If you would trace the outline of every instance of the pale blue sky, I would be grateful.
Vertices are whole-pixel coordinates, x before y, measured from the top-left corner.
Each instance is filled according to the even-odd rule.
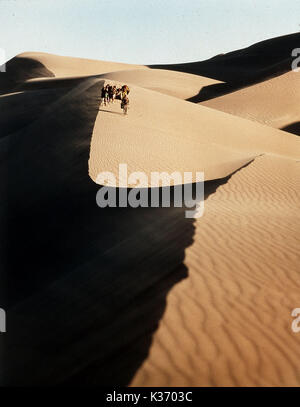
[[[220,53],[231,51],[265,39],[300,31],[300,0],[86,0],[0,0],[0,25],[1,29],[0,48],[5,49],[7,59],[25,51],[41,51],[65,55],[142,64],[161,63],[175,63],[202,60]]]

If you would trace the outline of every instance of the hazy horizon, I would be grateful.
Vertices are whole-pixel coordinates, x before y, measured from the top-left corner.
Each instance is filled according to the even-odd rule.
[[[2,29],[5,35],[0,42],[0,48],[4,49],[7,60],[20,53],[28,51],[45,52],[68,56],[142,64],[155,64],[189,62],[206,59],[222,53],[249,46],[254,43],[267,39],[296,32],[299,30],[300,1],[291,0],[288,8],[284,0],[244,0],[242,4],[237,0],[213,0],[209,2],[201,0],[191,0],[187,3],[177,0],[152,0],[145,2],[134,0],[123,2],[119,0],[110,1],[87,0],[83,3],[78,0],[62,0],[58,3],[48,0],[24,0],[20,2],[1,0]]]

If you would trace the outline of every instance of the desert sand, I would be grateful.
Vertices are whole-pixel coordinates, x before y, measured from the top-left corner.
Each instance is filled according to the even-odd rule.
[[[272,156],[258,157],[251,164],[237,172],[206,201],[206,214],[195,222],[194,244],[186,250],[185,263],[189,271],[189,277],[171,291],[168,297],[166,312],[154,337],[149,357],[135,376],[132,385],[158,385],[251,386],[299,386],[299,338],[291,332],[289,316],[290,312],[299,301],[299,232],[300,224],[297,206],[300,185],[299,162]]]
[[[114,174],[118,174],[119,163],[128,163],[128,172],[143,171],[149,179],[151,171],[166,171],[170,173],[174,171],[195,173],[202,170],[205,174],[205,180],[211,180],[225,177],[260,154],[269,153],[286,156],[295,159],[299,157],[299,140],[297,136],[293,135],[267,127],[263,128],[255,123],[245,120],[172,97],[136,87],[131,87],[131,98],[130,115],[124,119],[123,114],[118,114],[119,106],[113,110],[117,115],[112,115],[110,110],[104,108],[103,114],[97,117],[93,134],[89,164],[91,177],[96,183],[98,174],[102,171],[110,171]],[[105,128],[104,135],[100,132]]]
[[[282,129],[298,135],[300,135],[300,116],[298,107],[300,103],[300,77],[299,72],[295,72],[291,71],[282,75],[225,95],[207,101],[202,103],[203,105],[270,126],[278,129]]]
[[[8,311],[9,327],[1,344],[0,383],[11,385],[50,385],[235,386],[300,386],[300,335],[292,331],[292,310],[300,306],[299,252],[300,230],[300,149],[298,133],[298,74],[289,71],[289,51],[300,38],[300,34],[293,34],[197,63],[151,67],[89,60],[38,53],[24,53],[9,61],[6,74],[0,75],[0,122],[1,208],[1,306]],[[185,219],[185,208],[120,208],[98,208],[95,197],[101,186],[96,182],[100,171],[111,171],[117,175],[119,163],[127,163],[129,171],[143,171],[148,175],[153,171],[205,171],[205,211],[200,219]],[[128,84],[131,90],[129,116],[122,115],[119,100],[108,106],[100,106],[100,90],[105,83]]]

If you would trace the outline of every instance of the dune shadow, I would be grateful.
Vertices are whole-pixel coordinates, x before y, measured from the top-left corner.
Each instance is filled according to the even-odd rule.
[[[294,134],[300,136],[300,122],[293,122],[295,123],[290,123],[290,124],[281,128],[281,130]]]
[[[281,71],[278,67],[273,71],[269,71],[260,73],[255,76],[248,75],[250,76],[247,78],[231,78],[227,82],[208,85],[201,88],[197,94],[185,100],[195,103],[200,103],[212,99],[225,95],[232,93],[241,89],[249,87],[263,82],[279,76],[284,74],[289,71],[285,65],[285,69],[281,69]]]
[[[125,115],[121,112],[116,112],[100,108],[99,107],[99,111],[103,112],[110,113],[118,115],[120,115],[124,116]]]
[[[223,83],[209,85],[201,88],[197,94],[186,100],[197,104],[238,90],[279,76],[291,71],[293,59],[291,52],[299,41],[299,33],[293,34],[263,41],[246,48],[215,56],[207,60],[195,62],[176,64],[154,65],[148,65],[149,68],[175,71],[185,73],[206,77],[223,82]]]
[[[20,85],[24,82],[29,79],[45,77],[52,77],[56,76],[41,63],[31,58],[19,57],[15,57],[6,63],[5,68],[5,72],[0,73],[0,94],[10,93],[14,91],[16,87]]]
[[[286,35],[258,42],[248,47],[223,54],[217,55],[207,60],[186,63],[157,65],[148,65],[149,68],[170,70],[203,76],[228,83],[247,83],[250,81],[261,81],[271,77],[280,75],[291,70],[291,66],[293,59],[291,55],[292,50],[298,47],[300,35],[298,32]]]
[[[167,293],[189,273],[184,263],[185,249],[193,243],[194,220],[185,218],[185,208],[127,208],[115,207],[99,208],[96,204],[96,195],[100,187],[91,180],[88,174],[88,166],[91,138],[96,118],[99,113],[99,95],[103,82],[93,79],[85,79],[75,87],[53,89],[48,95],[47,106],[29,125],[4,138],[0,148],[2,175],[1,184],[5,185],[0,215],[3,234],[0,254],[1,270],[0,305],[7,310],[8,330],[2,338],[5,354],[0,368],[3,385],[102,385],[106,384],[127,385],[148,354],[153,335],[165,310]],[[222,181],[207,183],[207,194],[214,192]],[[38,91],[31,98],[41,97]]]
[[[200,103],[208,100],[213,99],[226,94],[231,93],[243,87],[243,85],[234,84],[228,83],[218,83],[220,84],[215,84],[204,86],[199,90],[199,93],[185,100],[195,103]]]

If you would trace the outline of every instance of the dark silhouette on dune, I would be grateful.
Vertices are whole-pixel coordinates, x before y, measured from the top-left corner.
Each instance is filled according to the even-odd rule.
[[[294,57],[292,57],[292,49],[299,48],[300,38],[300,33],[295,33],[263,41],[246,48],[224,54],[219,55],[204,61],[179,64],[159,65],[149,65],[150,68],[171,70],[203,76],[225,82],[220,84],[214,84],[200,89],[198,94],[187,100],[196,103],[202,102],[237,90],[283,74],[290,71]]]
[[[136,371],[147,356],[153,333],[156,329],[165,309],[167,292],[178,282],[187,276],[187,270],[183,262],[185,249],[192,243],[194,230],[193,219],[186,219],[184,215],[185,208],[99,208],[96,204],[96,194],[99,188],[88,176],[88,163],[92,133],[96,117],[99,113],[99,95],[103,82],[94,78],[86,78],[74,83],[47,90],[35,87],[29,93],[6,96],[7,110],[1,110],[0,122],[2,126],[1,165],[3,196],[1,214],[3,240],[1,256],[1,306],[7,309],[9,329],[4,338],[5,356],[1,374],[3,383],[24,385],[72,383],[95,384],[128,384]],[[212,192],[221,182],[209,184]],[[14,105],[14,115],[8,115],[8,109]]]
[[[184,218],[182,211],[163,209],[98,208],[96,204],[96,194],[99,188],[88,176],[88,162],[92,131],[99,108],[98,96],[103,83],[86,79],[78,88],[58,89],[50,92],[47,102],[49,106],[40,116],[17,133],[5,135],[6,151],[2,152],[2,167],[6,165],[6,205],[2,209],[2,216],[6,218],[4,264],[1,273],[1,303],[9,312],[9,329],[5,339],[5,359],[2,365],[2,375],[5,384],[46,384],[61,383],[95,362],[99,362],[98,385],[105,381],[105,377],[113,377],[113,370],[119,370],[119,383],[126,384],[146,355],[154,331],[165,307],[165,293],[178,281],[188,275],[183,264],[184,250],[192,241],[193,222]],[[116,358],[119,354],[124,356],[125,366],[104,361]],[[125,351],[137,343],[136,354],[129,357]],[[42,96],[37,89],[30,95],[33,99]],[[175,236],[180,232],[180,242],[170,243]]]
[[[99,188],[88,176],[88,163],[92,133],[96,117],[99,113],[99,96],[103,81],[87,77],[81,81],[49,90],[35,88],[30,91],[30,102],[26,93],[8,96],[10,104],[15,106],[15,116],[8,117],[5,111],[0,117],[3,129],[1,150],[2,188],[5,184],[1,213],[4,236],[1,257],[1,304],[7,311],[9,329],[4,338],[4,360],[0,367],[3,384],[35,385],[40,384],[97,384],[128,384],[148,354],[152,338],[166,307],[166,295],[173,286],[188,275],[184,262],[184,251],[193,241],[194,221],[184,217],[185,208],[99,208],[96,204],[96,194]],[[226,180],[207,182],[206,189],[207,196]],[[32,113],[40,103],[38,115]]]
[[[124,114],[120,112],[116,112],[108,110],[101,108],[98,110],[102,112],[110,113],[118,115],[122,115],[123,117]]]
[[[280,129],[290,133],[295,134],[299,136],[300,136],[300,122],[294,122]]]
[[[179,64],[161,65],[149,65],[150,68],[172,70],[199,75],[226,82],[235,83],[241,83],[259,79],[262,80],[273,75],[281,74],[287,72],[291,69],[292,50],[299,47],[300,33],[291,34],[266,40],[255,44],[249,47],[224,54],[219,55],[204,61]]]
[[[228,83],[216,83],[218,84],[214,84],[202,87],[199,91],[199,93],[187,99],[186,100],[190,102],[197,103],[203,102],[232,92],[244,87],[243,85],[240,85]]]
[[[49,70],[40,62],[31,58],[23,57],[15,57],[6,63],[6,72],[2,72],[0,76],[0,95],[3,94],[13,92],[16,87],[20,84],[27,80],[35,78],[48,77],[54,77],[54,74]]]

